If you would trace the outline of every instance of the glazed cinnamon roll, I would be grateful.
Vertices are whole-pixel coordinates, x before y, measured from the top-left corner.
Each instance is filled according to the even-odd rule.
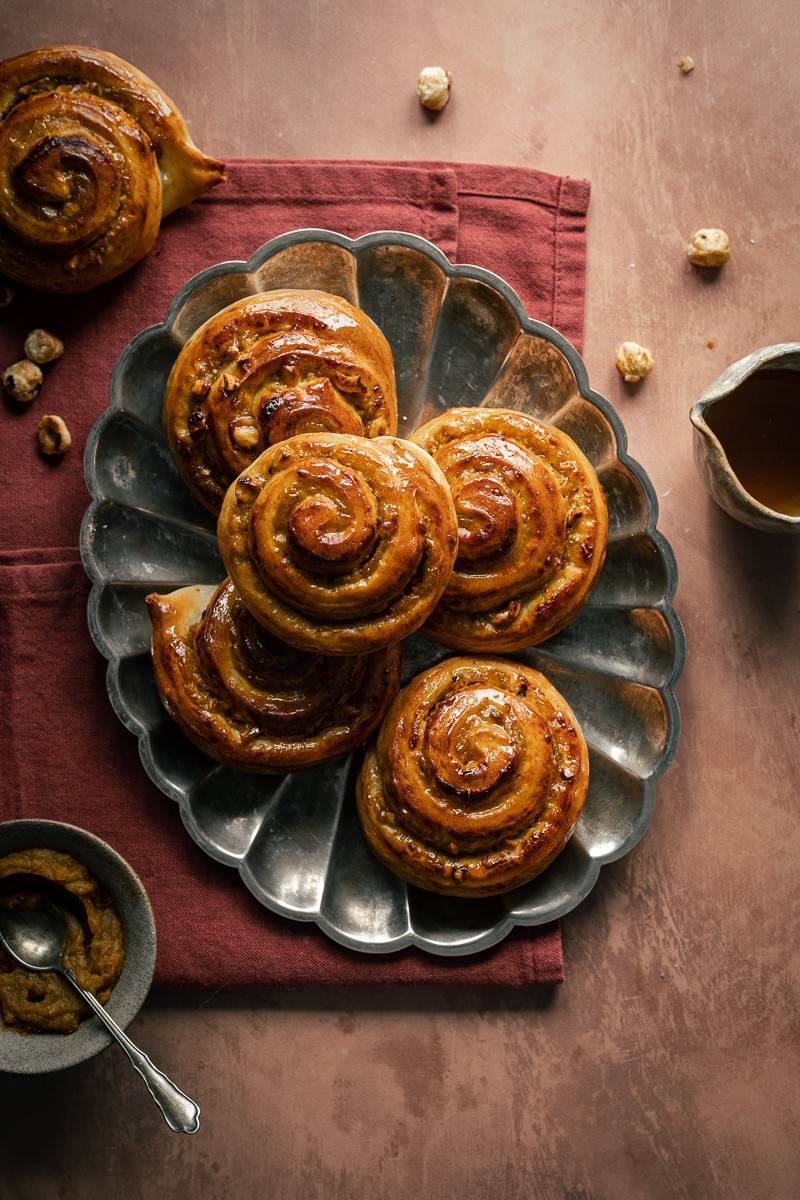
[[[609,519],[603,489],[590,462],[570,437],[526,414],[504,409],[463,408],[450,410],[415,432],[412,439],[428,451],[444,472],[453,495],[460,530],[456,567],[440,604],[427,623],[425,632],[441,643],[457,650],[510,652],[542,641],[558,632],[578,615],[604,563]]]
[[[587,747],[577,721],[564,699],[543,675],[519,663],[491,658],[448,659],[418,676],[395,698],[374,744],[368,749],[357,785],[358,812],[368,844],[385,865],[408,882],[430,891],[473,898],[495,895],[525,884],[546,868],[566,845],[584,804],[589,775]]]
[[[180,112],[152,80],[113,54],[81,46],[55,46],[35,50],[0,63],[0,272],[34,288],[55,292],[81,292],[110,280],[143,258],[155,244],[162,217],[188,203],[225,177],[223,164],[201,153],[192,142]]]
[[[372,654],[333,658],[299,652],[273,638],[252,619],[229,579],[216,587],[190,586],[166,595],[151,595],[146,598],[152,624],[152,654],[157,685],[167,711],[200,749],[219,761],[242,770],[265,773],[285,771],[320,764],[360,745],[379,724],[398,688],[400,650],[394,646]]]
[[[163,410],[167,442],[189,490],[210,510],[218,513],[229,484],[268,446],[299,433],[333,432],[370,437],[396,433],[397,411],[393,358],[384,335],[366,314],[340,297],[317,291],[280,290],[247,297],[226,307],[201,326],[184,346],[170,373]]]
[[[334,655],[358,653],[399,642],[422,624],[434,608],[450,576],[458,542],[455,512],[443,475],[423,449],[397,438],[383,437],[371,440],[336,433],[299,435],[270,447],[229,487],[218,524],[219,547],[227,569],[252,614],[272,634],[301,649]]]

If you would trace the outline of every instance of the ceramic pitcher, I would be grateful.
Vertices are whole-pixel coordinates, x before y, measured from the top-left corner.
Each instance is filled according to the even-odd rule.
[[[704,392],[691,409],[690,418],[694,428],[694,458],[709,493],[722,509],[737,520],[758,529],[770,532],[800,533],[800,516],[793,516],[768,507],[747,491],[733,470],[721,442],[705,420],[713,406],[728,397],[752,375],[765,368],[796,371],[800,372],[800,343],[785,343],[759,349],[741,359],[726,369]],[[796,418],[800,421],[800,402]]]

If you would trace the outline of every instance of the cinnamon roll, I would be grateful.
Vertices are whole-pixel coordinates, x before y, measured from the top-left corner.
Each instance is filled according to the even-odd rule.
[[[217,587],[189,586],[167,595],[151,595],[146,598],[152,624],[152,654],[157,685],[167,711],[198,747],[220,762],[243,770],[266,773],[286,771],[318,764],[351,750],[365,740],[380,722],[398,688],[400,650],[394,646],[372,654],[333,658],[299,652],[272,637],[252,619],[229,579]]]
[[[581,730],[566,701],[542,674],[518,663],[495,658],[465,657],[449,659],[420,674],[397,696],[365,758],[357,786],[357,807],[367,842],[380,860],[406,881],[427,890],[466,897],[492,896],[525,884],[546,868],[566,845],[584,804],[589,776],[587,748]]]
[[[218,524],[219,547],[227,569],[252,614],[272,634],[301,649],[333,655],[360,653],[398,642],[418,628],[432,612],[449,579],[456,553],[457,529],[452,501],[443,474],[423,449],[397,438],[383,437],[370,440],[345,434],[301,434],[266,449],[233,484],[227,493]]]
[[[166,437],[176,463],[190,491],[210,510],[218,513],[229,484],[268,446],[299,433],[332,432],[371,437],[397,432],[397,407],[392,352],[383,334],[366,314],[338,296],[316,291],[280,290],[247,297],[226,307],[203,324],[186,343],[170,373],[163,409]]]
[[[144,257],[154,246],[163,216],[188,203],[225,177],[223,164],[201,153],[193,144],[180,112],[152,80],[113,54],[81,46],[51,46],[26,53],[0,63],[0,272],[34,288],[55,292],[82,292],[116,277]]]
[[[599,574],[605,558],[608,522],[604,492],[592,465],[570,437],[524,413],[505,409],[462,408],[451,410],[418,429],[412,439],[432,455],[444,473],[454,497],[459,529],[458,555],[451,581],[424,631],[437,641],[457,650],[509,652],[538,643],[554,635],[577,616]]]

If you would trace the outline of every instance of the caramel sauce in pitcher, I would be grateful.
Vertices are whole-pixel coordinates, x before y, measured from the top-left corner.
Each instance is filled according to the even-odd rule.
[[[753,374],[729,395],[710,406],[705,415],[707,424],[720,441],[732,469],[744,489],[762,504],[778,512],[793,516],[800,516],[800,370],[764,369]]]

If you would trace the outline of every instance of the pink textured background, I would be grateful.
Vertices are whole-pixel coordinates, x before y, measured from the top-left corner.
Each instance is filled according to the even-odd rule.
[[[799,338],[800,244],[797,226],[796,142],[800,93],[800,30],[794,2],[599,0],[377,3],[372,0],[232,0],[228,3],[89,5],[74,0],[12,0],[0,10],[0,50],[10,54],[50,40],[83,40],[116,50],[168,85],[204,148],[222,155],[419,158],[509,162],[592,180],[585,352],[592,382],[620,407],[634,452],[651,473],[682,574],[678,603],[689,641],[689,664],[679,690],[685,727],[677,762],[659,785],[659,806],[647,837],[634,855],[607,870],[593,896],[564,924],[570,979],[548,1006],[537,993],[496,996],[485,991],[315,992],[153,998],[133,1032],[203,1104],[205,1126],[196,1140],[168,1136],[118,1054],[109,1053],[61,1078],[0,1081],[4,1122],[0,1182],[2,1200],[201,1198],[229,1200],[258,1193],[285,1200],[431,1196],[517,1200],[794,1200],[800,1175],[797,1044],[797,698],[800,693],[800,545],[739,528],[711,506],[691,462],[688,406],[724,366],[756,346]],[[730,266],[709,282],[694,274],[683,256],[687,235],[703,223],[724,225],[735,243]],[[457,81],[452,106],[433,121],[417,108],[412,87],[420,66],[438,61],[450,67]],[[658,366],[638,394],[626,394],[613,369],[613,346],[629,336],[651,346]],[[688,51],[698,68],[682,78],[674,61]]]

